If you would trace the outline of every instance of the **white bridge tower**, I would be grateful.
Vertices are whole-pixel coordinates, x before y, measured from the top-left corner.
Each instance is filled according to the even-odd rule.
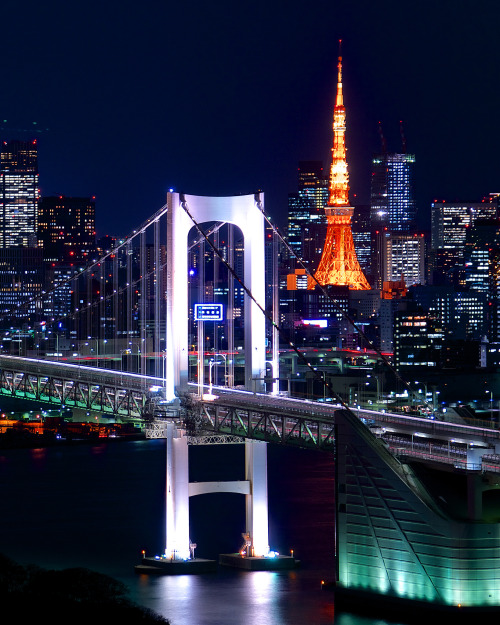
[[[166,398],[174,402],[178,393],[187,391],[188,371],[188,233],[196,223],[219,221],[234,224],[242,230],[244,237],[244,271],[243,282],[260,306],[265,307],[265,271],[263,194],[226,197],[202,197],[169,192],[167,198],[167,247]],[[246,477],[245,481],[193,483],[189,485],[188,468],[188,441],[185,431],[172,422],[167,427],[166,557],[177,559],[190,558],[189,517],[189,496],[213,492],[238,492],[246,495],[246,531],[249,536],[251,553],[256,556],[267,555],[268,549],[267,447],[265,442],[249,440],[245,441],[245,463]],[[244,314],[245,322],[244,346],[245,360],[245,385],[248,390],[258,392],[264,389],[263,373],[266,367],[265,332],[265,316],[253,300],[245,294]]]

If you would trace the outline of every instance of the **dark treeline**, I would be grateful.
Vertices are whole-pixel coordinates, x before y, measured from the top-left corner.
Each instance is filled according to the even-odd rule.
[[[123,625],[136,624],[159,624],[168,625],[169,621],[149,610],[136,605],[127,598],[127,589],[125,585],[111,577],[82,568],[76,568],[61,570],[46,570],[32,565],[23,566],[0,554],[0,602],[3,614],[21,623],[35,622],[41,619],[56,625],[70,623],[74,625],[109,623],[117,622]]]

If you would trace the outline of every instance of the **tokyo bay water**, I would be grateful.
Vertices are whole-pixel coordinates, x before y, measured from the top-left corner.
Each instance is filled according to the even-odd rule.
[[[165,616],[174,625],[274,625],[309,624],[373,625],[381,622],[336,612],[332,594],[321,589],[321,580],[333,580],[334,564],[334,461],[330,454],[268,445],[268,462],[270,546],[283,554],[293,550],[302,567],[290,572],[244,572],[221,568],[218,573],[195,576],[136,576],[133,566],[140,561],[142,549],[149,555],[162,552],[164,545],[165,442],[153,441],[112,442],[31,449],[0,449],[0,495],[3,524],[0,552],[23,564],[34,564],[48,568],[84,567],[116,577],[128,586],[131,599]],[[191,539],[198,544],[196,556],[214,558],[220,553],[236,551],[241,545],[244,528],[244,501],[241,495],[219,494],[191,498]],[[190,480],[237,479],[243,475],[243,448],[239,444],[216,447],[193,447],[190,451]]]

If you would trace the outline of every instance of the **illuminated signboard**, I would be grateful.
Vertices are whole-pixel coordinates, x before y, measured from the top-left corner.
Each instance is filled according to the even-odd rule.
[[[215,303],[207,303],[203,304],[194,304],[194,319],[197,321],[222,321],[224,317],[223,316],[223,305]]]
[[[305,319],[302,321],[303,325],[317,326],[316,327],[324,328],[328,327],[328,323],[327,319],[313,320],[309,320]]]

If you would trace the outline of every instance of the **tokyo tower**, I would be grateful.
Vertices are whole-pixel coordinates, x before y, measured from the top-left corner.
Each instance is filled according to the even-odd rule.
[[[342,58],[339,54],[338,61],[338,78],[336,99],[334,108],[333,125],[334,136],[333,141],[329,189],[329,201],[325,208],[327,219],[327,233],[321,259],[314,277],[309,277],[308,284],[308,289],[314,289],[317,283],[323,286],[329,285],[346,286],[354,290],[369,290],[370,286],[357,260],[351,229],[351,218],[355,208],[349,206],[348,194],[349,190],[345,141],[346,119],[342,87]]]

